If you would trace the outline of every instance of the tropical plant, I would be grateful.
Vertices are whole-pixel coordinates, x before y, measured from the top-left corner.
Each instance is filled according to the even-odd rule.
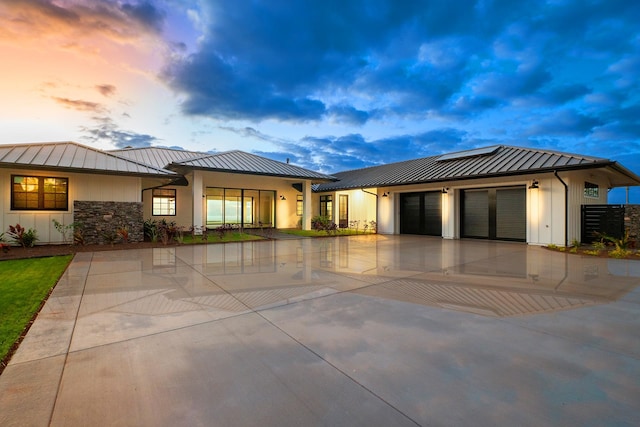
[[[14,241],[20,245],[25,248],[29,248],[33,247],[38,239],[36,231],[32,228],[26,229],[19,224],[17,224],[14,226],[10,225],[7,233]]]
[[[2,253],[6,253],[10,250],[10,246],[5,243],[4,242],[4,233],[0,233],[0,249],[4,252]]]
[[[152,242],[157,242],[158,236],[157,222],[152,219],[148,219],[143,222],[143,231],[145,239]]]
[[[118,235],[117,231],[112,228],[109,228],[101,232],[101,235],[104,241],[112,246],[113,246],[116,241],[118,237]]]
[[[156,223],[157,236],[164,245],[166,245],[174,240],[177,232],[178,232],[178,228],[176,225],[175,221],[167,222],[164,218],[162,220]]]
[[[633,246],[635,242],[630,238],[630,230],[626,229],[621,238],[614,237],[603,233],[598,233],[602,240],[605,240],[611,243],[615,246],[615,249],[610,252],[609,255],[615,258],[624,258],[632,253],[632,251],[628,249]]]
[[[117,233],[123,241],[124,243],[128,243],[129,239],[129,231],[127,226],[122,226],[117,229]]]
[[[602,239],[612,243],[617,250],[630,248],[634,241],[630,237],[630,230],[626,229],[621,238],[617,238],[606,234],[607,233],[597,233]]]

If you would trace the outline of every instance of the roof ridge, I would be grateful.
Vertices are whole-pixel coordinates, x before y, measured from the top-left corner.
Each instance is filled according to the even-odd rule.
[[[552,149],[534,148],[524,146],[502,145],[503,148],[508,148],[512,149],[525,150],[540,153],[548,153],[584,159],[599,160],[605,160],[609,161],[611,160],[603,157],[595,156],[590,156],[571,152],[555,150]]]

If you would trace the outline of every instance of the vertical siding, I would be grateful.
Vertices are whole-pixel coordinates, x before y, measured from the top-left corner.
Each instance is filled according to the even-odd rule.
[[[574,240],[581,240],[581,205],[586,204],[607,204],[608,182],[604,176],[593,173],[580,172],[571,174],[569,179],[564,179],[569,185],[569,216],[568,239],[569,245]],[[584,192],[585,186],[585,182],[590,182],[599,186],[599,198],[585,197]]]
[[[54,219],[63,224],[67,225],[73,223],[73,200],[121,201],[140,201],[140,178],[134,177],[100,175],[28,170],[18,169],[1,169],[0,174],[0,232],[5,232],[10,225],[20,224],[26,228],[32,228],[36,230],[38,238],[38,243],[63,243],[62,234],[56,230],[52,223]],[[67,211],[11,211],[11,178],[12,174],[35,176],[58,177],[64,177],[69,179],[69,203]]]

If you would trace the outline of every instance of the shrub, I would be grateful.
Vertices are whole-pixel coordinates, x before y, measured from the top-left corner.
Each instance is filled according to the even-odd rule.
[[[316,216],[311,219],[312,229],[318,231],[325,231],[329,234],[334,234],[338,232],[338,228],[336,224],[327,217],[323,216]]]
[[[157,221],[150,219],[144,221],[143,225],[143,229],[145,240],[153,242],[157,242],[158,236]]]
[[[615,245],[616,250],[620,251],[629,249],[633,245],[633,241],[630,237],[630,230],[626,229],[622,237],[623,238],[618,238],[608,235],[604,233],[598,233],[602,240],[609,241]]]
[[[76,222],[66,225],[57,221],[56,219],[52,219],[53,224],[56,230],[62,234],[64,244],[70,243],[70,238],[73,237],[75,243],[75,235],[81,223]],[[71,235],[68,234],[71,233]]]
[[[9,225],[9,230],[7,234],[18,244],[25,248],[29,248],[33,247],[38,239],[37,235],[36,230],[30,228],[27,230],[19,224],[16,224],[16,226]]]
[[[632,251],[625,249],[621,248],[617,248],[608,253],[610,256],[614,258],[625,258],[633,253],[632,252]]]
[[[238,227],[234,225],[230,224],[225,224],[215,228],[215,232],[218,233],[219,238],[222,240],[227,232],[231,232],[238,229]]]
[[[117,229],[117,233],[123,241],[124,243],[128,243],[129,239],[129,232],[128,228],[129,227],[123,226]]]

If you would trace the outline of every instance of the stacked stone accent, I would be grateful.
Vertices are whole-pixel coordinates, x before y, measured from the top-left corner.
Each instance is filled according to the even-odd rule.
[[[74,222],[79,224],[79,229],[82,233],[85,244],[113,244],[122,242],[121,236],[117,234],[117,230],[123,227],[127,227],[129,238],[129,242],[141,242],[144,240],[143,217],[143,204],[139,202],[109,202],[87,201],[74,201]]]
[[[630,238],[638,242],[640,238],[640,205],[625,205],[625,216],[624,220],[625,224],[625,230],[629,228],[630,234]]]

